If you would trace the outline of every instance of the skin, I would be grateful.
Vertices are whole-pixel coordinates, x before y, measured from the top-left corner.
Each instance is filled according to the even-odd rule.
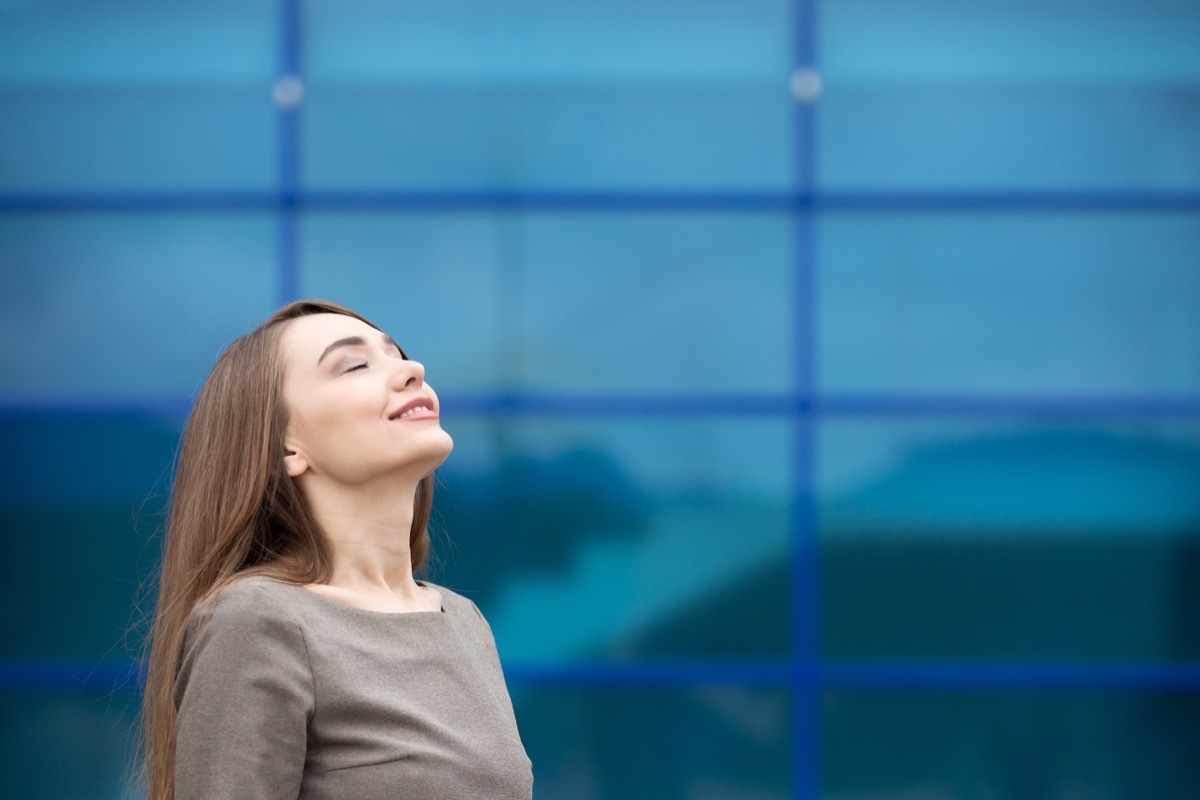
[[[334,561],[330,582],[306,587],[332,600],[368,610],[395,613],[440,610],[442,598],[435,588],[418,584],[412,574],[409,541],[417,483],[442,463],[453,447],[452,438],[440,427],[438,397],[424,380],[425,370],[421,363],[403,358],[395,344],[383,333],[354,318],[336,314],[316,314],[290,321],[280,341],[285,368],[283,395],[290,417],[285,439],[285,469],[303,491],[330,544]],[[415,399],[428,408],[403,419],[389,417]],[[361,343],[342,343],[356,337]]]

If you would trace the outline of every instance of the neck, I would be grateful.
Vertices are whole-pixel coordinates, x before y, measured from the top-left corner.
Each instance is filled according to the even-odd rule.
[[[330,547],[333,563],[328,585],[352,591],[386,591],[405,597],[416,597],[417,589],[412,570],[409,539],[413,520],[417,482],[409,481],[357,486],[333,485],[315,481],[304,487],[313,515],[322,528]]]

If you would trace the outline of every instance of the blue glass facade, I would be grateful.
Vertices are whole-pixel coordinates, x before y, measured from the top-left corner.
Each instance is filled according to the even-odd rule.
[[[137,708],[138,591],[155,565],[173,453],[191,399],[223,345],[291,298],[324,296],[363,311],[427,366],[457,448],[439,474],[433,578],[477,600],[495,631],[541,800],[558,798],[1195,797],[1200,790],[1200,358],[1200,4],[1186,0],[951,3],[947,0],[492,0],[115,2],[0,1],[0,554],[10,566],[0,638],[0,765],[14,798],[119,797]]]

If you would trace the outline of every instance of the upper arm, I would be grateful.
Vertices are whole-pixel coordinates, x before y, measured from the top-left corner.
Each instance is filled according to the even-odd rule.
[[[236,798],[296,798],[299,792],[307,748],[307,726],[315,705],[311,671],[303,634],[289,614],[261,586],[233,584],[195,612],[189,626],[177,687],[175,783],[177,800]]]

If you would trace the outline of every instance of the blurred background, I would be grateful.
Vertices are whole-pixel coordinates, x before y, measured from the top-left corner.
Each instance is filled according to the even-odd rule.
[[[223,346],[292,298],[327,297],[364,312],[427,366],[457,448],[440,473],[432,578],[476,600],[493,626],[541,800],[623,798],[735,799],[1200,798],[1200,3],[1195,0],[207,0],[0,0],[0,700],[0,766],[6,798],[118,798],[138,702],[138,599],[155,566],[174,449],[193,396]]]

